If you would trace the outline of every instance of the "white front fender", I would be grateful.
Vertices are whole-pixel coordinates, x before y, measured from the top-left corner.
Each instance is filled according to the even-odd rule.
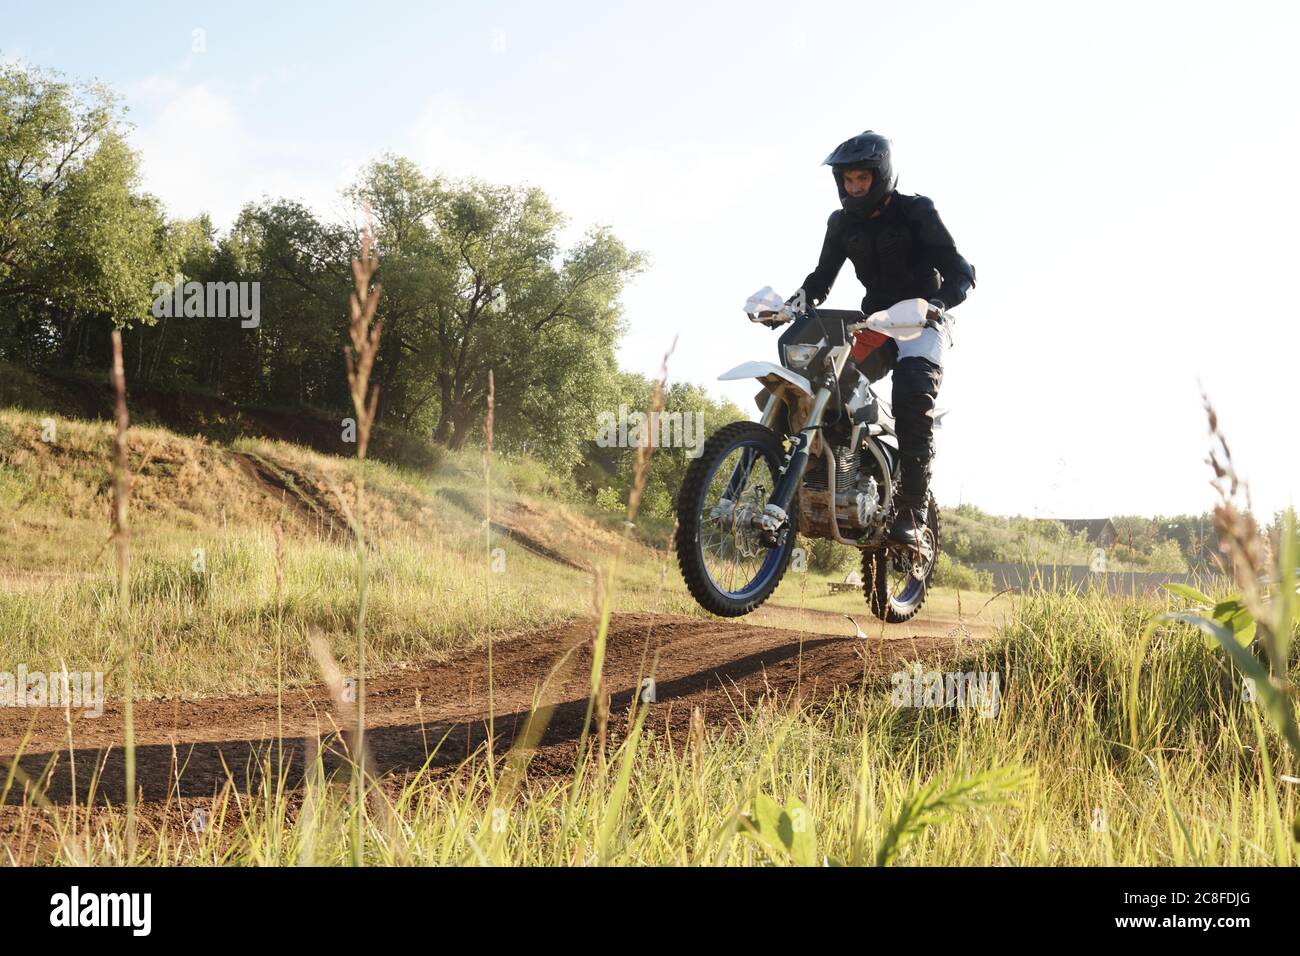
[[[719,380],[733,380],[752,378],[759,380],[769,392],[775,395],[785,403],[789,417],[785,420],[792,429],[799,430],[807,420],[811,410],[813,390],[809,379],[776,363],[759,361],[751,361],[735,367],[719,376]],[[815,432],[810,445],[810,454],[817,454],[821,435]]]
[[[806,397],[811,397],[813,393],[810,382],[807,378],[776,363],[760,361],[750,361],[737,366],[718,376],[718,380],[737,380],[747,378],[755,378],[769,387],[777,384],[769,380],[773,376],[802,392]],[[782,391],[783,389],[773,388],[773,391]]]

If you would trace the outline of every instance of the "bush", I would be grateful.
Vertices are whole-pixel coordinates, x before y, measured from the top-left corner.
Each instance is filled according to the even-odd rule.
[[[847,571],[851,567],[857,565],[860,553],[857,549],[823,538],[802,538],[801,544],[807,552],[809,569],[816,572],[828,574],[836,574]]]
[[[963,590],[982,591],[991,591],[994,585],[991,572],[974,569],[954,561],[948,554],[941,551],[937,560],[932,584],[936,586],[956,588]]]
[[[625,513],[627,506],[617,488],[611,485],[601,489],[596,496],[596,505],[606,511]]]
[[[513,491],[530,496],[561,501],[572,501],[578,497],[571,475],[533,456],[520,453],[513,453],[508,456],[498,456],[493,465],[494,474]],[[475,448],[470,453],[476,466],[481,450]]]

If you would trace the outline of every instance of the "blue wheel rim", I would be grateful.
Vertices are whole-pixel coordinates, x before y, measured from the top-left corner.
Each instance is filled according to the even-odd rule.
[[[895,605],[902,609],[908,609],[919,598],[924,586],[924,582],[913,577],[911,577],[909,582],[898,596],[891,599]]]
[[[742,494],[754,485],[754,473],[766,466],[765,478],[775,483],[775,476],[779,471],[780,464],[769,457],[768,451],[759,441],[744,439],[727,448],[705,481],[699,507],[699,530],[696,536],[696,545],[701,565],[711,585],[726,598],[739,601],[747,600],[763,590],[779,568],[783,554],[789,545],[788,536],[781,547],[768,549],[753,578],[738,590],[731,590],[716,578],[710,567],[704,541],[705,524],[710,521],[707,513],[717,502],[708,500],[715,481],[723,467],[734,467],[735,451],[751,448],[755,451],[755,459],[749,475],[742,488],[738,489]],[[766,504],[773,489],[769,488],[760,505]]]

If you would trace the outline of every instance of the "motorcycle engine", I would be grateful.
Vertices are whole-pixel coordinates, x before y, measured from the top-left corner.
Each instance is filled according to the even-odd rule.
[[[878,484],[875,477],[862,472],[859,453],[846,444],[832,449],[834,469],[835,501],[830,501],[830,483],[826,456],[822,455],[810,462],[805,473],[799,498],[799,533],[812,537],[833,538],[829,511],[833,507],[840,534],[848,538],[858,538],[868,531],[879,510]]]

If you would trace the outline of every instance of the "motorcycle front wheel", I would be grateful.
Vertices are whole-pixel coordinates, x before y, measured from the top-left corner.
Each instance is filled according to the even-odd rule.
[[[720,616],[733,617],[747,614],[763,603],[778,586],[788,566],[795,543],[795,531],[790,522],[779,532],[776,548],[766,545],[751,520],[765,508],[776,486],[785,457],[783,439],[768,428],[756,422],[741,421],[725,425],[707,440],[699,457],[691,462],[678,494],[676,549],[678,562],[688,589],[702,607]],[[797,504],[791,504],[790,515],[797,515]]]

